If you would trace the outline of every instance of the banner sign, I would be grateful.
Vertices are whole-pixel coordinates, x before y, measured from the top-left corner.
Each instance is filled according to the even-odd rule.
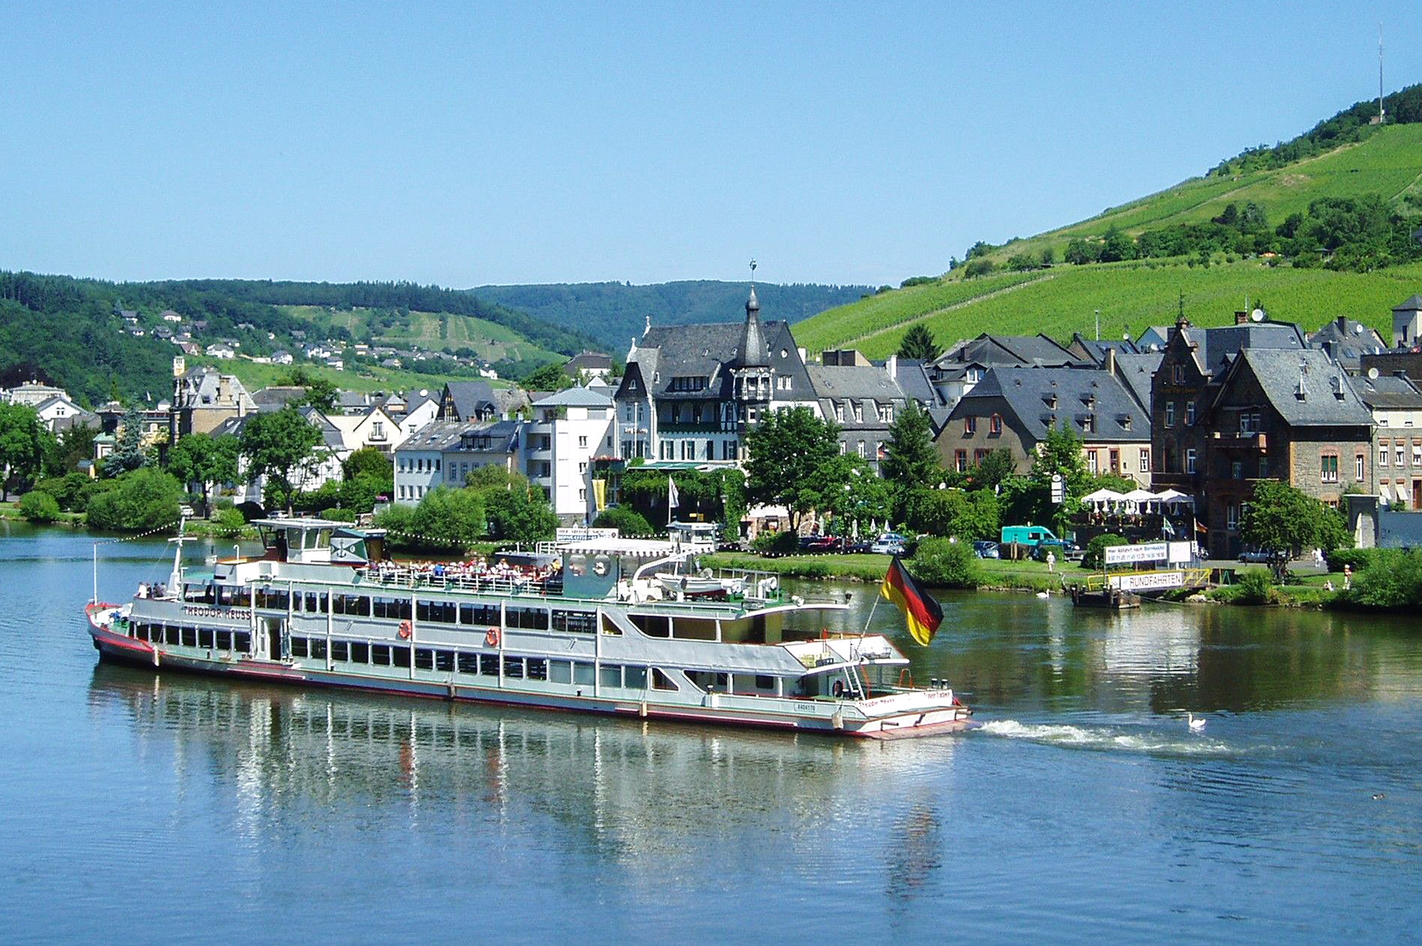
[[[1175,589],[1184,587],[1184,576],[1182,571],[1172,572],[1151,572],[1110,576],[1111,587],[1128,592]]]
[[[1164,542],[1158,542],[1146,544],[1113,546],[1104,548],[1104,560],[1107,565],[1159,561],[1166,560],[1169,552],[1168,543]]]

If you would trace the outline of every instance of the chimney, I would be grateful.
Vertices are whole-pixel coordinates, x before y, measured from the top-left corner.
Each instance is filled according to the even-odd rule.
[[[1239,325],[1246,324],[1249,320],[1249,313],[1245,311],[1240,311],[1236,310],[1234,314],[1234,324]]]
[[[1115,377],[1117,369],[1116,360],[1116,352],[1113,346],[1106,349],[1105,370],[1110,376]]]

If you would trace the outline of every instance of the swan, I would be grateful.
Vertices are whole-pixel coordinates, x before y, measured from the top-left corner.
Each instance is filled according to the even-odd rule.
[[[1203,731],[1206,725],[1207,720],[1204,718],[1195,718],[1192,712],[1187,712],[1187,724],[1190,731],[1195,732]]]
[[[1044,599],[1049,597],[1049,592],[1045,590],[1036,592],[1036,597]]]

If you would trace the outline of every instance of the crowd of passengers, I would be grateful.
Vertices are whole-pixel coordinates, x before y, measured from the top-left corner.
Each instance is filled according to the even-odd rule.
[[[412,580],[428,583],[451,583],[469,585],[493,583],[515,587],[540,586],[560,572],[555,564],[537,567],[498,562],[490,563],[483,556],[465,561],[443,562],[397,562],[386,560],[366,565],[366,575],[382,582],[404,582]]]

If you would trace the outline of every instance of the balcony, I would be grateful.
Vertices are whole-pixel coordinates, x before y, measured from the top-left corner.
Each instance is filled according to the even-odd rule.
[[[1233,432],[1213,431],[1213,441],[1218,446],[1228,448],[1240,448],[1260,450],[1267,450],[1267,435],[1263,432]]]

